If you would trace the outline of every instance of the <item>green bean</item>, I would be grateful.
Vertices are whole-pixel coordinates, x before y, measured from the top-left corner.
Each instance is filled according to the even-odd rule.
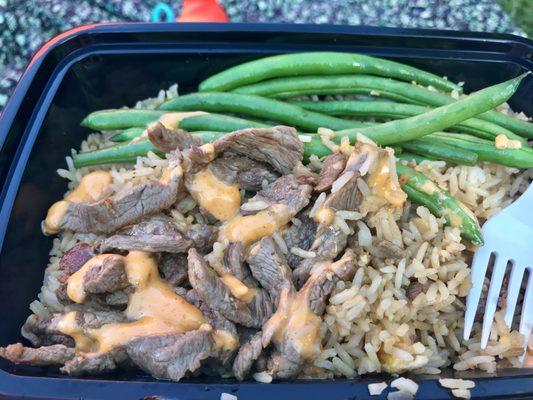
[[[102,110],[91,113],[82,120],[81,125],[94,130],[105,131],[130,128],[133,127],[144,127],[149,123],[158,119],[166,112],[158,110],[134,109],[110,109],[108,110]]]
[[[412,152],[435,159],[457,164],[470,165],[474,165],[478,158],[476,153],[462,148],[458,146],[454,146],[450,144],[442,143],[435,143],[435,141],[427,137],[426,137],[402,143],[402,147]]]
[[[359,54],[335,52],[310,52],[304,53],[277,55],[256,60],[235,66],[212,76],[199,84],[199,91],[227,91],[238,87],[273,78],[292,76],[331,74],[368,74],[394,78],[410,82],[414,81],[420,84],[433,86],[446,91],[461,90],[459,86],[437,75],[403,64],[387,60]]]
[[[487,110],[491,109],[504,102],[512,96],[525,75],[521,76],[481,90],[450,104],[439,107],[418,115],[411,117],[362,128],[349,129],[338,131],[334,139],[339,140],[343,136],[348,136],[351,142],[355,141],[358,133],[363,134],[381,145],[394,144],[416,139],[425,135],[448,128]]]
[[[151,151],[161,156],[164,154],[154,148],[150,141],[146,139],[140,139],[140,140],[92,151],[79,153],[73,157],[74,166],[78,168],[87,166],[114,163],[125,163],[134,162],[138,156],[145,156],[150,151]]]
[[[421,114],[430,110],[430,107],[411,104],[398,103],[387,101],[363,101],[349,100],[347,101],[301,101],[291,103],[306,109],[325,114],[337,116],[342,116],[346,115],[355,116],[377,117],[386,118],[403,118]],[[510,139],[519,140],[527,146],[527,140],[502,127],[490,122],[476,118],[471,118],[451,127],[455,130],[467,133],[490,140],[494,140],[497,135],[504,134]]]
[[[462,203],[450,194],[428,179],[424,174],[414,171],[398,162],[397,165],[397,172],[404,191],[413,202],[426,206],[434,215],[445,218],[448,225],[460,228],[461,236],[472,243],[478,245],[484,244],[478,220],[472,212]]]
[[[363,94],[388,98],[396,101],[435,106],[436,107],[452,103],[456,100],[449,95],[407,83],[373,76],[361,75],[347,75],[343,76],[322,76],[282,78],[237,89],[242,93],[247,92],[248,94],[263,95],[273,98],[280,99],[292,98],[310,95]],[[501,126],[524,137],[533,138],[533,124],[502,113],[494,110],[489,110],[476,117]]]
[[[117,142],[128,142],[137,137],[141,136],[145,129],[140,127],[132,127],[134,128],[129,128],[118,133],[109,138],[110,141]]]
[[[247,115],[265,119],[270,119],[293,126],[299,127],[304,129],[315,130],[321,127],[325,127],[336,130],[345,129],[352,127],[358,127],[368,125],[357,121],[341,119],[306,110],[294,105],[271,99],[256,96],[231,93],[225,93],[209,92],[207,93],[195,93],[177,97],[168,101],[159,107],[163,110],[174,110],[185,111],[198,110],[214,112],[227,112]]]
[[[517,149],[497,149],[494,142],[488,141],[467,135],[461,134],[434,133],[426,137],[437,145],[452,145],[476,153],[480,161],[484,161],[491,162],[515,168],[533,168],[533,149],[525,147]]]
[[[196,131],[208,130],[228,132],[251,127],[268,127],[269,125],[263,123],[245,119],[218,114],[209,113],[209,114],[201,115],[185,118],[180,122],[179,127],[184,130],[191,132]]]

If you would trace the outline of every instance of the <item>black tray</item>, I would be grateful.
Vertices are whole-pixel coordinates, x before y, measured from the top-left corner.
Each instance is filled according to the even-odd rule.
[[[362,52],[398,60],[448,77],[454,81],[465,81],[468,92],[514,77],[525,71],[533,71],[533,42],[511,35],[321,25],[177,24],[105,24],[78,27],[52,39],[33,57],[3,113],[0,122],[0,244],[0,346],[22,340],[19,330],[29,313],[28,304],[35,299],[41,285],[53,239],[41,235],[40,224],[49,206],[66,190],[66,183],[54,171],[65,165],[64,158],[89,132],[78,124],[88,112],[99,109],[133,105],[136,100],[156,95],[158,90],[178,81],[180,93],[192,92],[202,79],[229,66],[270,54],[314,50],[328,50]],[[73,378],[59,374],[58,369],[15,366],[1,359],[0,364],[0,397],[125,399],[145,397],[183,399],[219,399],[222,392],[233,393],[241,399],[360,399],[369,397],[366,384],[391,377],[373,376],[349,380],[281,382],[269,385],[229,380],[200,379],[176,383],[155,380],[139,372],[118,372],[100,377]],[[499,371],[497,376],[472,372],[465,375],[477,381],[472,393],[474,398],[512,398],[533,396],[533,369]],[[533,116],[533,79],[528,77],[511,101],[513,108]],[[417,377],[420,387],[417,398],[445,399],[450,397],[449,391],[440,387],[434,377]],[[443,376],[452,376],[453,370],[443,371]]]

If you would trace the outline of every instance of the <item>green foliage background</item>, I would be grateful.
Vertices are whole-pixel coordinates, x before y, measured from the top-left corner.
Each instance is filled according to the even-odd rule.
[[[521,29],[523,29],[530,38],[533,38],[533,0],[496,0],[505,11]]]

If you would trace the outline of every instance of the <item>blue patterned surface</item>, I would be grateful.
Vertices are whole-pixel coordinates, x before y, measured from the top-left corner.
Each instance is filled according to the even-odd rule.
[[[342,24],[446,29],[495,32],[522,33],[493,0],[377,0],[371,1],[353,0],[220,0],[231,20],[237,22],[329,23]],[[109,21],[148,21],[158,0],[0,0],[0,107],[4,105],[19,76],[30,58],[43,42],[60,32],[81,24]],[[167,1],[178,16],[182,1]]]

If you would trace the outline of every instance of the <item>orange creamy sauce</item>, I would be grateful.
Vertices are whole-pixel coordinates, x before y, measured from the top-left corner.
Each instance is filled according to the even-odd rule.
[[[67,195],[64,200],[58,201],[51,206],[43,223],[43,232],[46,234],[53,234],[59,232],[62,219],[68,207],[69,202],[81,202],[86,201],[90,203],[98,201],[105,197],[109,190],[110,185],[112,182],[112,178],[109,172],[103,171],[95,171],[84,176],[77,188]]]
[[[288,342],[299,353],[306,359],[311,359],[321,352],[321,345],[319,335],[319,331],[322,321],[321,317],[315,314],[310,307],[310,293],[314,277],[326,269],[331,269],[333,263],[320,263],[313,271],[311,276],[301,289],[297,292],[284,287],[281,291],[278,309],[266,323],[263,328],[263,340],[264,342],[271,338],[274,343],[279,344],[283,342]]]
[[[129,302],[124,314],[131,322],[106,324],[97,329],[88,329],[84,331],[76,322],[76,312],[66,313],[60,323],[60,331],[70,336],[75,340],[77,348],[82,351],[105,352],[118,345],[124,344],[136,338],[148,335],[170,333],[181,333],[197,329],[208,322],[199,309],[175,293],[167,283],[160,278],[155,258],[149,253],[138,251],[132,251],[124,258],[127,278],[135,290],[129,296]],[[83,289],[83,275],[94,263],[101,262],[101,258],[110,255],[100,255],[90,260],[78,271],[70,277],[67,283],[67,293],[73,301],[83,301],[86,295]]]
[[[254,242],[279,230],[285,225],[290,222],[290,215],[287,211],[286,205],[276,204],[267,209],[252,215],[243,216],[239,215],[230,220],[223,228],[223,232],[224,238],[231,242],[241,241],[245,244],[249,244]]]
[[[223,221],[227,221],[238,213],[241,200],[240,190],[238,184],[233,184],[229,185],[219,179],[207,168],[205,168],[194,175],[188,186],[189,193],[198,201],[200,206],[219,220]]]
[[[309,290],[307,284],[297,293],[293,291],[289,292],[285,287],[282,291],[277,311],[272,316],[263,327],[263,338],[267,337],[271,337],[274,343],[279,344],[286,341],[290,343],[295,350],[308,360],[320,352],[319,329],[322,321],[320,317],[313,313],[309,305]]]

